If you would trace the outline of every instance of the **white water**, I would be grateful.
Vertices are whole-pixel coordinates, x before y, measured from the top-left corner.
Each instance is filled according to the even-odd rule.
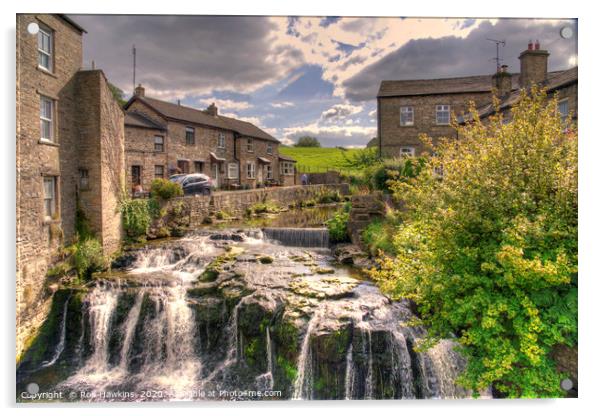
[[[292,399],[296,400],[303,399],[311,399],[313,390],[312,365],[312,361],[310,345],[310,337],[315,327],[319,322],[322,315],[321,311],[319,309],[312,317],[308,323],[307,329],[303,341],[297,363],[297,375],[294,384]]]
[[[353,400],[353,392],[355,375],[353,357],[353,345],[354,344],[350,343],[346,356],[346,361],[345,384],[345,400]]]
[[[144,296],[144,291],[141,291],[137,294],[135,302],[132,308],[129,313],[125,324],[123,344],[121,352],[120,366],[123,370],[127,371],[129,351],[131,350],[131,346],[133,339],[134,333],[139,317]]]
[[[64,304],[63,308],[62,317],[59,330],[60,332],[60,337],[54,352],[53,356],[50,360],[43,363],[40,368],[48,367],[54,364],[58,360],[64,349],[65,345],[66,333],[66,329],[67,315],[68,307],[71,296],[68,296]]]

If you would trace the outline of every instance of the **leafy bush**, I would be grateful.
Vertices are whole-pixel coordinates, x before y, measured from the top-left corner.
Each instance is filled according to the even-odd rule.
[[[343,196],[341,194],[338,190],[322,189],[318,194],[315,199],[317,203],[324,204],[340,202],[343,200]]]
[[[419,313],[433,340],[453,333],[457,335],[461,351],[468,359],[467,369],[458,382],[476,392],[491,385],[504,395],[512,397],[561,397],[560,382],[564,375],[559,374],[550,353],[557,344],[572,348],[577,342],[577,137],[575,127],[562,121],[558,113],[556,100],[546,101],[546,93],[535,89],[528,95],[523,93],[520,101],[512,110],[512,121],[508,123],[501,115],[495,115],[486,123],[480,122],[473,109],[474,122],[458,129],[460,140],[444,140],[414,180],[396,182],[392,187],[396,196],[405,202],[404,223],[395,237],[396,259],[382,259],[381,270],[371,272],[382,288],[396,298],[407,297],[417,302]]]
[[[152,181],[151,186],[151,196],[154,198],[159,198],[165,201],[177,196],[182,196],[183,194],[182,186],[180,184],[172,182],[166,179],[157,178]]]
[[[103,249],[99,241],[93,237],[76,242],[72,259],[73,266],[76,270],[78,275],[81,279],[89,279],[89,278],[93,272],[100,271],[107,267],[107,261],[103,253]]]
[[[333,217],[326,221],[326,225],[328,229],[330,242],[335,243],[339,243],[351,241],[350,240],[347,230],[347,226],[349,219],[349,212],[351,207],[350,203],[346,203],[343,207],[334,214]]]
[[[134,238],[145,235],[151,222],[151,215],[149,209],[149,201],[142,199],[131,199],[122,201],[121,206],[122,219],[123,229],[129,237]]]
[[[264,202],[260,202],[256,203],[247,209],[247,214],[250,215],[265,213],[279,213],[281,209],[274,201],[268,200]]]
[[[377,256],[380,250],[381,251],[389,255],[394,255],[396,252],[395,247],[393,243],[393,239],[399,225],[396,219],[379,218],[372,221],[362,232],[362,240],[365,245],[372,256]]]
[[[369,166],[364,169],[364,174],[365,180],[373,190],[378,190],[388,192],[392,192],[390,185],[395,182],[408,180],[417,176],[425,163],[425,158],[413,158],[405,157],[403,158],[396,158],[384,160],[383,162]]]
[[[378,148],[374,147],[368,147],[363,149],[359,149],[355,152],[348,155],[345,153],[341,154],[346,163],[346,167],[351,168],[349,169],[358,168],[363,169],[374,165],[380,163],[381,159],[379,155]]]
[[[309,136],[301,136],[294,145],[296,147],[321,147],[321,145],[317,138]]]

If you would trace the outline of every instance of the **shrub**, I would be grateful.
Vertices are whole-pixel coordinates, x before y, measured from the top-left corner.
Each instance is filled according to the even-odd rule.
[[[350,240],[347,230],[347,226],[349,219],[350,203],[346,203],[343,208],[337,211],[333,216],[333,217],[326,221],[326,225],[328,229],[330,242],[335,243],[339,243],[351,241]]]
[[[392,187],[396,196],[405,202],[404,223],[395,236],[396,258],[382,260],[381,270],[371,272],[382,288],[396,298],[410,298],[416,302],[420,316],[432,339],[457,334],[461,353],[468,358],[467,368],[458,382],[476,392],[491,385],[504,395],[512,397],[551,397],[564,395],[559,385],[563,375],[558,373],[550,352],[556,346],[574,347],[577,341],[577,137],[575,127],[561,120],[555,99],[547,102],[545,92],[533,89],[530,95],[523,93],[508,122],[498,113],[482,124],[473,108],[474,123],[458,129],[460,140],[443,140],[417,177],[408,181],[397,181]]]
[[[99,241],[93,237],[76,242],[74,253],[72,258],[73,266],[76,270],[78,275],[81,279],[89,279],[89,278],[93,272],[100,271],[106,268],[107,264],[107,260],[104,256],[102,247]]]
[[[247,209],[247,214],[250,215],[265,213],[278,213],[281,209],[274,201],[268,200],[264,202],[260,202],[256,203]]]
[[[177,196],[183,196],[183,191],[181,185],[168,180],[167,179],[157,178],[152,181],[151,188],[151,196],[155,198],[159,198],[165,201]]]
[[[297,143],[294,144],[295,147],[321,147],[321,145],[317,138],[309,136],[303,136],[298,139]]]
[[[373,190],[378,190],[386,192],[392,192],[390,185],[395,182],[408,180],[417,176],[425,163],[425,158],[413,158],[405,157],[401,158],[388,159],[378,164],[366,167],[364,171],[365,180]]]
[[[380,250],[381,251],[389,255],[394,255],[396,252],[393,242],[393,238],[397,229],[398,225],[394,220],[389,220],[385,218],[379,218],[372,221],[362,232],[362,240],[365,245],[372,256],[377,256]]]
[[[338,190],[322,189],[315,199],[317,203],[324,204],[340,202],[344,199]]]
[[[122,201],[121,205],[122,221],[124,230],[129,237],[134,238],[145,235],[151,222],[151,215],[149,211],[149,202],[144,199],[130,199],[128,200]]]

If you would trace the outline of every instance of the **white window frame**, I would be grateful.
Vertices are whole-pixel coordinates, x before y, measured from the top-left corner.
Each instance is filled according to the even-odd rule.
[[[55,125],[54,121],[55,117],[55,100],[46,96],[40,95],[40,140],[53,143],[55,142]],[[45,102],[50,104],[50,119],[42,114],[42,107]],[[44,123],[48,123],[49,127],[49,133],[50,137],[44,137],[43,128]]]
[[[280,165],[280,174],[283,175],[293,175],[294,173],[294,167],[292,162],[281,162]]]
[[[58,193],[58,181],[56,176],[43,176],[43,190],[44,212],[44,216],[45,220],[51,220],[56,217],[56,214],[58,210],[58,201],[57,197]],[[52,195],[47,195],[47,183],[51,184],[51,188]],[[47,203],[50,202],[50,205]]]
[[[412,106],[401,106],[400,109],[400,126],[413,126],[414,124],[414,107]],[[411,115],[411,120],[405,120],[404,122],[404,115]]]
[[[415,148],[410,146],[404,146],[400,148],[400,156],[403,157],[414,157],[415,155]]]
[[[220,132],[218,135],[218,142],[217,147],[223,149],[227,148],[226,147],[226,138],[225,134]]]
[[[238,179],[238,164],[236,163],[229,163],[227,173],[228,171],[228,179]]]
[[[435,110],[435,121],[436,125],[450,125],[451,121],[451,106],[448,104],[437,104]],[[439,122],[439,116],[440,114],[444,114],[446,113],[447,115],[447,122]]]
[[[248,162],[247,161],[246,166],[247,179],[255,179],[255,163],[253,162]]]
[[[273,175],[273,168],[271,164],[267,164],[269,165],[266,165],[266,179],[271,180],[274,178]]]
[[[253,139],[251,138],[247,138],[247,144],[246,142],[247,152],[253,152],[254,150],[254,146]]]
[[[273,144],[271,143],[267,143],[267,145],[266,150],[267,154],[272,155],[273,153]]]
[[[567,119],[570,113],[569,101],[567,97],[563,99],[559,100],[557,106],[558,113],[559,113],[563,122],[565,122]],[[566,103],[566,114],[563,114],[560,109],[561,109],[561,105],[565,105]]]
[[[54,55],[54,32],[49,28],[40,25],[38,34],[37,38],[38,44],[38,67],[53,74],[54,66],[54,61],[53,63]],[[47,35],[48,39],[48,52],[40,47],[40,39]],[[44,66],[40,61],[40,55],[42,54],[48,58],[48,67]]]

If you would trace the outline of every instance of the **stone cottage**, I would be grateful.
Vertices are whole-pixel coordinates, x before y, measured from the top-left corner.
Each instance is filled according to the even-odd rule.
[[[547,72],[547,64],[549,53],[541,49],[539,43],[529,43],[527,49],[520,54],[520,73],[510,73],[504,65],[493,75],[484,75],[450,78],[415,80],[382,81],[377,98],[377,139],[375,144],[378,148],[381,155],[385,157],[414,156],[426,151],[419,137],[424,134],[432,138],[435,145],[440,137],[455,138],[456,132],[452,125],[452,117],[464,115],[468,109],[470,101],[474,102],[481,117],[487,117],[493,113],[492,94],[496,93],[501,101],[501,111],[507,111],[520,98],[520,89],[529,87],[534,83],[546,87],[549,95],[558,94],[558,110],[565,117],[572,113],[575,120],[577,116],[577,67],[562,71]],[[464,123],[463,116],[456,120]]]
[[[73,242],[75,235],[76,212],[79,205],[102,244],[105,254],[110,254],[119,248],[121,237],[121,219],[118,209],[118,200],[124,184],[124,114],[110,91],[106,77],[101,70],[82,70],[82,38],[85,30],[65,15],[35,14],[18,14],[16,24],[16,88],[17,242],[17,352],[22,351],[25,341],[46,316],[51,292],[46,274],[56,260],[60,248]]]
[[[148,190],[153,178],[166,178],[175,173],[203,173],[211,177],[216,188],[234,189],[241,188],[253,188],[265,184],[279,184],[287,186],[294,184],[294,161],[279,154],[278,149],[280,142],[269,134],[251,123],[217,114],[219,109],[213,104],[205,110],[199,110],[176,103],[172,103],[145,96],[145,88],[139,85],[134,94],[125,106],[126,113],[125,124],[125,143],[127,174],[127,182],[130,188],[140,184],[144,190]]]

